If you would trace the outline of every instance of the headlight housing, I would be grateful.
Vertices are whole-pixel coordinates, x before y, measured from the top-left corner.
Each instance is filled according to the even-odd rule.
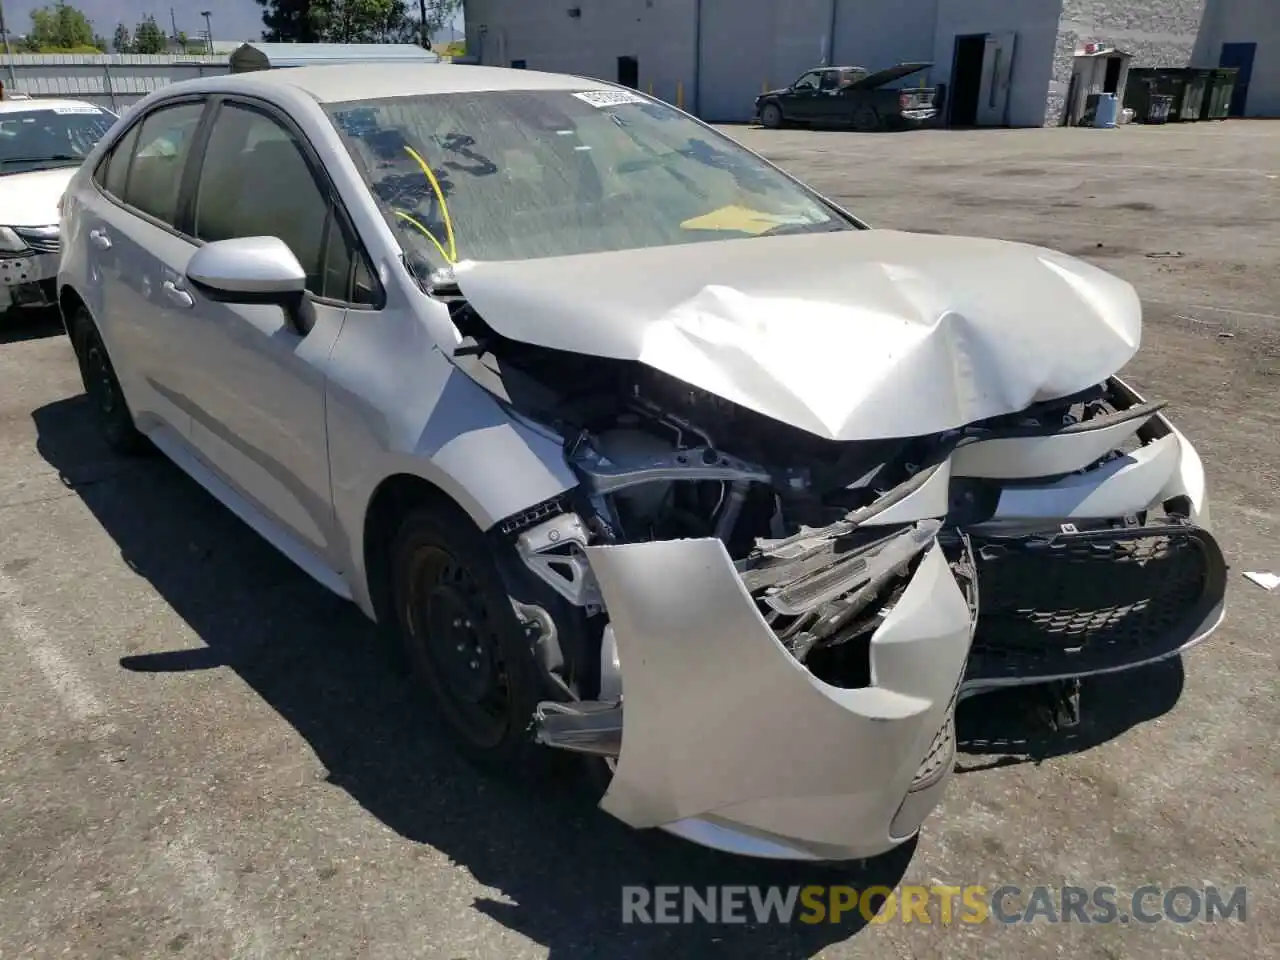
[[[27,243],[10,227],[0,227],[0,255],[12,255],[24,253],[29,249]]]

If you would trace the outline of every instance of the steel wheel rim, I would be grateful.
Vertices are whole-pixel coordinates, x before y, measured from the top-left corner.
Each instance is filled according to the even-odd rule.
[[[117,392],[104,353],[99,345],[92,343],[86,354],[88,390],[99,414],[105,419],[110,419],[117,410]]]
[[[493,615],[472,572],[447,552],[437,547],[422,547],[415,554],[411,562],[410,587],[407,602],[410,629],[431,669],[438,695],[447,700],[446,708],[467,737],[482,748],[493,748],[505,737],[510,725],[510,686]]]

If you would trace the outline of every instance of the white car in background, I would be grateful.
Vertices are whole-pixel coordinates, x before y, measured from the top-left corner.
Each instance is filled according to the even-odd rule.
[[[12,94],[0,101],[0,314],[13,308],[50,306],[57,301],[54,290],[59,261],[59,202],[73,174],[91,150],[117,119],[116,115],[91,103],[69,100],[14,98]]]

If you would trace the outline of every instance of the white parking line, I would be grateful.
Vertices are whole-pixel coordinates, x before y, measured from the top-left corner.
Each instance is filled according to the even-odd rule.
[[[1216,174],[1245,175],[1269,177],[1277,172],[1275,168],[1269,169],[1222,167],[1205,167],[1176,164],[1148,164],[1118,163],[1094,161],[1074,161],[1027,158],[1027,163],[1033,163],[1045,166],[1055,166],[1101,168],[1111,170],[1155,170],[1181,172],[1190,171]]]
[[[189,828],[159,852],[157,891],[176,888],[184,909],[204,918],[213,926],[226,931],[233,940],[236,960],[266,960],[279,954],[271,946],[269,927],[236,893],[234,882],[199,843]],[[24,607],[21,585],[11,576],[0,571],[0,623],[16,647],[26,652],[47,682],[68,717],[87,728],[91,740],[102,740],[115,734],[118,728],[108,720],[104,702],[46,629]]]
[[[17,645],[27,653],[55,693],[64,709],[73,720],[91,725],[93,739],[101,739],[115,732],[114,725],[103,719],[106,712],[92,686],[61,651],[42,625],[26,613],[23,607],[20,587],[14,578],[0,572],[0,622],[8,629]]]
[[[1159,304],[1163,306],[1177,306],[1190,312],[1203,311],[1233,315],[1280,322],[1280,316],[1273,314],[1240,310],[1231,308],[1191,303],[1186,301],[1172,302],[1143,295],[1142,299],[1147,302]]]

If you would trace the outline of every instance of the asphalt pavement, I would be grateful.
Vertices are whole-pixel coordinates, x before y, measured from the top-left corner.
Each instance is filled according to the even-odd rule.
[[[1150,129],[875,133],[727,130],[880,227],[1025,239],[1079,254],[1133,281],[1147,306],[1144,345],[1126,375],[1150,399],[1161,399],[1207,461],[1216,531],[1232,565],[1227,622],[1213,638],[1178,662],[1085,685],[1081,728],[1050,735],[1016,697],[973,700],[960,715],[960,775],[916,842],[879,861],[819,869],[730,859],[612,822],[573,780],[533,791],[487,779],[453,756],[407,681],[391,668],[359,613],[314,584],[163,459],[113,459],[90,428],[69,344],[53,321],[0,321],[0,957],[489,958],[555,957],[1116,958],[1277,956],[1277,632],[1280,598],[1243,580],[1244,570],[1280,571],[1280,123],[1236,121]],[[867,924],[854,912],[837,924],[622,924],[624,885],[898,885],[1115,886],[1121,898],[1144,885],[1249,888],[1245,920],[1189,923]]]

